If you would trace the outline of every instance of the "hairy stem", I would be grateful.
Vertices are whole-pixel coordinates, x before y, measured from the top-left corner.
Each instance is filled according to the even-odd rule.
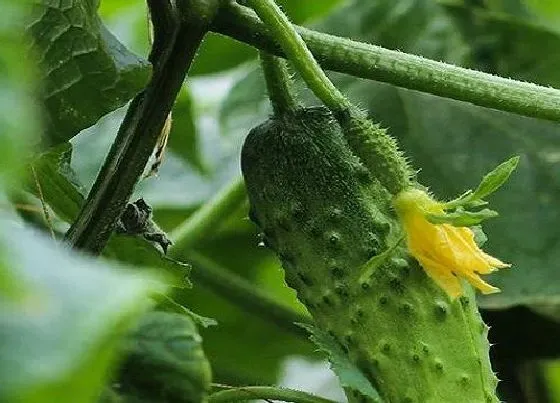
[[[172,257],[185,250],[194,247],[197,242],[213,231],[245,202],[246,198],[246,193],[243,179],[239,177],[222,190],[213,198],[207,202],[190,217],[185,222],[181,224],[171,233],[170,237],[174,242],[169,252]]]
[[[296,109],[298,105],[295,94],[293,90],[293,81],[287,68],[287,65],[285,60],[269,54],[265,52],[259,52],[261,63],[265,78],[269,98],[275,115],[280,115],[286,112]]]
[[[287,56],[290,61],[294,64],[304,80],[317,97],[330,109],[334,111],[340,111],[348,109],[350,106],[349,102],[339,90],[334,85],[326,75],[309,50],[301,37],[295,30],[293,26],[286,16],[280,9],[273,0],[248,0],[248,4],[256,11],[258,15],[267,26]]]
[[[73,247],[85,250],[93,254],[99,254],[107,243],[117,220],[127,203],[154,149],[163,126],[200,44],[209,27],[212,18],[217,9],[219,0],[187,0],[177,1],[174,6],[170,1],[147,0],[154,27],[154,44],[149,58],[154,67],[153,76],[145,90],[134,98],[120,127],[116,138],[90,193],[76,220],[66,234],[66,239]]]
[[[334,401],[324,398],[316,396],[306,392],[283,388],[260,386],[252,386],[250,387],[244,387],[229,389],[213,393],[208,398],[208,403],[216,403],[255,400],[260,399],[265,400],[269,399],[297,403],[335,403]]]
[[[355,41],[295,26],[310,50],[323,68],[359,77],[383,82],[444,97],[470,102],[477,105],[515,113],[521,115],[560,122],[560,90],[504,78],[435,61],[365,43]],[[286,56],[276,40],[275,34],[270,31],[249,8],[232,3],[220,10],[212,26],[212,30],[279,56]]]

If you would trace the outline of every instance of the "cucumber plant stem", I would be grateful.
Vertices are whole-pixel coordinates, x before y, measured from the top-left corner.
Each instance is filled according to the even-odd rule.
[[[168,0],[148,0],[154,28],[154,42],[149,59],[154,67],[153,76],[145,90],[134,98],[120,127],[116,138],[110,150],[82,209],[66,235],[66,241],[75,248],[84,250],[96,255],[103,250],[114,228],[116,222],[127,203],[153,151],[165,121],[170,111],[188,70],[218,8],[220,0],[183,0],[172,3]]]
[[[286,60],[269,54],[265,52],[259,52],[262,67],[265,78],[268,94],[275,115],[281,115],[284,113],[297,108],[298,104],[293,88],[293,81],[288,70]]]
[[[287,17],[276,4],[273,0],[248,0],[248,4],[253,8],[261,19],[267,26],[278,42],[290,61],[294,64],[297,70],[310,88],[321,101],[333,112],[347,110],[351,105],[344,95],[338,90],[326,75],[315,59],[303,40]]]
[[[355,41],[295,26],[312,53],[323,68],[357,77],[389,83],[401,87],[468,102],[481,106],[514,113],[524,116],[560,122],[560,90],[505,78],[440,62],[409,54],[387,49],[374,45]],[[274,33],[269,30],[249,8],[231,2],[227,7],[221,9],[212,25],[212,31],[228,36],[257,48],[283,57],[287,55],[278,44]]]
[[[170,256],[173,257],[185,250],[194,247],[197,242],[206,237],[214,231],[246,201],[246,193],[243,178],[239,177],[230,183],[215,196],[199,208],[196,212],[180,225],[171,233],[170,237],[173,243],[169,251]]]

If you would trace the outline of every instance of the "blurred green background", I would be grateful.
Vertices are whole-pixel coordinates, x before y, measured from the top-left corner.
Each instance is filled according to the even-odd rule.
[[[483,108],[379,83],[332,73],[336,85],[395,136],[420,172],[420,179],[440,198],[450,198],[477,184],[482,174],[512,155],[521,155],[520,167],[503,190],[491,198],[493,205],[502,215],[484,227],[489,239],[484,249],[513,265],[512,269],[495,275],[490,281],[501,288],[503,293],[479,298],[484,317],[492,327],[493,361],[500,380],[501,398],[508,402],[560,402],[560,315],[560,125]],[[551,0],[284,0],[278,2],[294,21],[319,30],[503,76],[560,88],[560,2]],[[55,65],[47,76],[28,67],[45,93],[42,119],[32,102],[25,107],[37,114],[35,118],[16,117],[24,109],[0,96],[0,102],[12,121],[0,122],[0,126],[25,125],[4,144],[20,144],[26,136],[51,156],[40,156],[33,164],[53,215],[53,225],[58,232],[66,229],[92,183],[125,113],[122,107],[149,77],[147,7],[137,0],[103,0],[98,13],[114,38],[95,20],[84,19],[84,25],[96,31],[113,49],[125,46],[133,53],[118,51],[118,60],[100,51],[87,60],[70,59],[79,66],[58,72]],[[285,286],[279,262],[271,252],[260,246],[257,231],[247,217],[247,205],[241,205],[236,213],[190,250],[181,251],[182,260],[193,261],[192,288],[176,292],[177,300],[199,314],[216,319],[218,325],[201,330],[204,348],[212,366],[215,382],[234,384],[267,384],[278,383],[342,399],[342,394],[327,365],[302,334],[273,322],[258,310],[248,312],[236,299],[220,292],[201,272],[208,266],[236,274],[296,313],[305,313],[292,291]],[[136,192],[154,207],[156,222],[169,234],[222,188],[240,176],[239,153],[246,133],[271,113],[254,49],[217,34],[207,36],[173,110],[174,121],[165,160],[158,174],[142,181]],[[105,66],[104,91],[99,91],[75,70],[88,64]],[[29,30],[36,39],[51,24],[66,24],[53,12],[34,14]],[[135,264],[139,257],[116,239],[106,261]],[[24,220],[45,229],[38,200],[28,194],[17,196],[40,211],[19,214]],[[56,62],[69,47],[53,40],[44,45],[43,65]],[[71,80],[78,84],[67,97],[78,99],[86,106],[70,114],[59,92]],[[17,165],[25,145],[2,151],[6,166]],[[26,77],[4,75],[0,87],[24,93],[27,89],[12,88],[10,83],[34,82]],[[300,96],[310,104],[318,103],[299,81]],[[160,266],[161,258],[149,255],[146,266]],[[38,139],[38,121],[44,121],[45,135]],[[6,46],[0,56],[17,60]],[[12,74],[27,72],[13,61]],[[4,33],[3,44],[9,43],[10,37]],[[94,9],[97,1],[84,1]]]

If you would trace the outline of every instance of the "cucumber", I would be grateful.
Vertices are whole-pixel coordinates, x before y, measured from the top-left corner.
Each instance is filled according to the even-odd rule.
[[[351,362],[363,373],[378,392],[384,402],[452,403],[499,402],[494,393],[497,381],[491,369],[486,326],[479,315],[472,290],[454,302],[434,283],[408,254],[401,242],[402,231],[391,205],[392,193],[352,152],[337,121],[326,108],[316,107],[299,109],[273,117],[251,131],[246,139],[242,153],[242,168],[251,205],[250,216],[262,232],[265,243],[277,253],[283,265],[287,284],[294,289],[313,317],[316,326],[336,340]],[[355,396],[349,393],[349,400],[375,401],[370,398]]]

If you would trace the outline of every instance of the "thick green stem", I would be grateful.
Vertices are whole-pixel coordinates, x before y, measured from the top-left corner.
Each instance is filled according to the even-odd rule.
[[[294,64],[304,80],[318,98],[322,100],[325,105],[334,111],[340,111],[348,109],[350,105],[348,101],[344,96],[334,85],[326,75],[314,58],[301,37],[294,29],[291,23],[273,0],[248,0],[248,4],[252,6],[259,16],[271,31],[290,61]]]
[[[118,219],[130,197],[154,149],[163,126],[200,44],[219,5],[219,0],[184,0],[176,2],[174,7],[169,0],[164,1],[148,0],[154,26],[155,37],[150,59],[154,66],[153,76],[146,89],[133,99],[115,140],[92,189],[78,217],[66,234],[66,238],[73,247],[89,251],[94,254],[99,254],[106,244]]]
[[[298,104],[293,88],[293,81],[287,68],[287,64],[285,60],[269,54],[265,52],[259,52],[261,63],[265,78],[268,94],[275,114],[278,115],[291,111],[297,108]]]
[[[314,31],[296,26],[296,30],[300,34],[310,50],[323,68],[363,78],[385,82],[406,88],[473,103],[482,106],[515,113],[521,115],[560,122],[560,90],[540,86],[533,84],[499,77],[477,71],[467,69],[380,47]],[[275,36],[258,18],[249,8],[234,4],[230,4],[219,12],[212,26],[212,30],[280,56],[286,55],[277,42]]]
[[[208,403],[219,403],[254,400],[261,399],[265,400],[267,399],[298,403],[337,403],[333,401],[325,398],[316,396],[306,392],[276,387],[256,386],[250,387],[243,387],[225,390],[213,393],[208,398]]]
[[[184,222],[173,231],[170,236],[174,243],[169,252],[172,257],[185,250],[194,247],[196,243],[213,231],[245,202],[246,198],[245,186],[243,179],[239,177],[222,190],[212,199],[206,203]]]

